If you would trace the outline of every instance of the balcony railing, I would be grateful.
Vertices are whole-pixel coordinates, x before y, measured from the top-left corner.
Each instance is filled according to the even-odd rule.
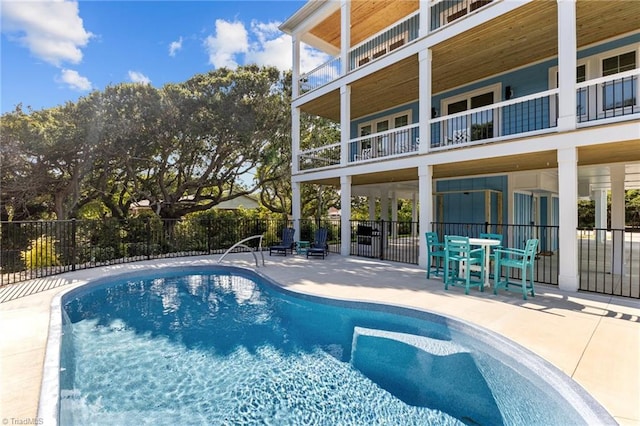
[[[496,140],[507,139],[517,134],[519,137],[527,134],[547,132],[557,126],[557,120],[555,104],[558,90],[554,89],[515,99],[496,103],[490,105],[436,118],[431,120],[431,149],[441,149],[472,145]]]
[[[461,18],[475,11],[492,2],[492,0],[441,0],[431,6],[431,19],[430,28],[432,31],[449,24],[456,20]]]
[[[341,57],[335,57],[311,71],[302,75],[299,80],[299,85],[300,93],[302,94],[318,88],[336,79],[340,76],[341,68]]]
[[[419,31],[419,13],[414,13],[400,22],[383,31],[373,36],[351,49],[349,53],[349,70],[355,69],[387,54],[405,45],[418,37]],[[325,85],[335,80],[340,76],[341,70],[341,57],[335,57],[324,64],[311,71],[300,76],[299,83],[300,93],[303,94]]]
[[[355,69],[387,54],[405,45],[418,37],[419,31],[419,14],[415,13],[407,18],[395,25],[372,37],[352,48],[349,54],[349,70]]]
[[[604,77],[591,80],[577,84],[577,123],[592,123],[598,121],[636,114],[640,114],[640,88],[638,81],[640,74],[640,68]]]
[[[349,163],[386,157],[390,157],[417,152],[419,143],[418,128],[418,124],[411,125],[389,130],[382,132],[356,138],[349,141]]]
[[[340,165],[341,149],[341,143],[335,143],[330,145],[303,151],[298,156],[299,166],[299,170],[304,170],[319,169],[332,166]]]
[[[553,132],[557,129],[559,88],[524,96],[457,113],[428,119],[431,131],[430,151],[439,151]],[[609,76],[590,80],[576,85],[577,107],[576,126],[581,127],[628,120],[640,119],[640,68]],[[359,162],[391,157],[418,152],[419,141],[419,123],[364,136],[349,140],[346,145],[348,151],[347,162],[351,164]],[[303,152],[300,157],[300,171],[338,165],[340,161],[339,143]]]

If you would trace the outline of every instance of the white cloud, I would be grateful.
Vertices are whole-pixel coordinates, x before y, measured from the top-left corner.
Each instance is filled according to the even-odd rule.
[[[240,22],[230,22],[218,19],[215,24],[216,29],[215,34],[207,37],[204,42],[209,58],[209,63],[218,68],[226,67],[231,68],[235,68],[239,65],[236,60],[238,55],[247,52],[249,47],[248,34],[244,24]]]
[[[7,34],[11,40],[15,40],[27,47],[34,56],[56,66],[61,66],[62,62],[79,63],[82,59],[82,53],[81,48],[86,46],[93,34],[84,29],[83,22],[79,15],[78,3],[74,1],[2,1],[2,7],[1,22],[2,32]]]
[[[147,76],[142,73],[137,71],[133,71],[129,70],[128,75],[130,80],[135,83],[150,84],[151,80]]]
[[[270,22],[266,23],[252,20],[249,32],[243,23],[216,20],[216,34],[208,37],[205,42],[205,46],[209,55],[209,62],[217,68],[225,66],[231,68],[237,67],[239,63],[253,63],[266,66],[274,66],[281,70],[292,69],[292,45],[290,36],[282,33],[279,29],[280,22]],[[329,60],[330,56],[303,44],[301,45],[300,60],[301,72],[309,71]]]
[[[66,84],[70,88],[74,90],[81,91],[88,91],[92,89],[92,83],[87,78],[80,75],[77,71],[68,69],[62,69],[60,76],[57,79],[57,81]]]
[[[182,45],[183,39],[184,38],[180,37],[179,40],[171,42],[169,46],[169,55],[173,58],[176,54],[176,52],[182,49]]]

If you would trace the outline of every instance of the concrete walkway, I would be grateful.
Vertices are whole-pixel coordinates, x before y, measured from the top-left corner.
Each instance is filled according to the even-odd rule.
[[[307,259],[301,256],[273,257],[266,256],[266,266],[257,269],[290,290],[337,298],[378,302],[422,309],[466,320],[512,339],[550,362],[570,376],[592,395],[623,425],[640,425],[640,301],[583,293],[565,293],[554,287],[537,286],[537,297],[524,301],[520,293],[501,291],[497,297],[490,291],[472,290],[470,295],[464,295],[464,289],[457,287],[445,291],[440,280],[426,280],[424,270],[412,265],[342,256],[332,254],[325,259]],[[166,259],[105,267],[65,274],[20,284],[23,291],[10,290],[15,295],[0,305],[0,324],[2,335],[0,342],[1,370],[0,419],[27,419],[36,417],[49,320],[50,306],[53,296],[96,277],[161,266],[217,263],[217,255],[189,258]],[[255,268],[253,258],[248,254],[232,254],[222,263]]]

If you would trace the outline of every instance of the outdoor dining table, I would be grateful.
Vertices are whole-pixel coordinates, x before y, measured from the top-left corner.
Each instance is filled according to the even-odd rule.
[[[485,250],[484,257],[484,272],[485,270],[484,279],[485,281],[484,286],[489,288],[490,284],[489,280],[490,272],[490,250],[491,246],[496,246],[502,243],[498,240],[494,239],[478,238],[469,238],[470,245],[477,246],[481,246]]]

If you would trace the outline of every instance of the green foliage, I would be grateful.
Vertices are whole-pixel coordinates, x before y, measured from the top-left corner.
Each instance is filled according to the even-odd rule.
[[[60,265],[59,257],[56,252],[55,242],[52,237],[43,235],[32,241],[28,249],[21,252],[21,257],[28,269],[36,269],[45,267],[58,266]]]

